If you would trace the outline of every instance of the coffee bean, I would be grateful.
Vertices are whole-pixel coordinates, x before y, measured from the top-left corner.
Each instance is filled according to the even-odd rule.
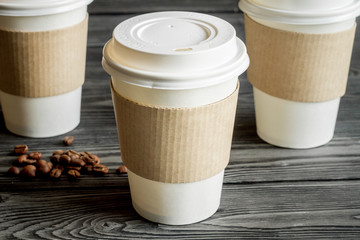
[[[33,159],[29,159],[28,160],[27,155],[20,155],[16,160],[16,162],[15,160],[16,165],[20,165],[21,167],[21,165],[36,164],[37,160]]]
[[[116,169],[116,173],[120,174],[127,173],[127,167],[125,165],[121,165],[123,166],[120,166]]]
[[[98,156],[96,155],[94,155],[88,152],[80,152],[81,156],[80,158],[87,164],[93,165],[101,163],[100,162],[100,160]]]
[[[51,176],[49,177],[55,178],[59,178],[61,176],[64,169],[61,165],[57,164],[59,165],[57,165],[51,170],[49,175]]]
[[[53,155],[50,157],[50,161],[54,164],[56,164],[60,163],[60,161],[61,155],[59,154],[55,154],[57,155]]]
[[[75,161],[81,158],[80,157],[79,155],[78,155],[70,155],[71,161]]]
[[[71,146],[69,145],[73,144],[74,140],[74,137],[72,136],[66,136],[63,140],[64,145],[67,146]]]
[[[60,163],[64,165],[66,165],[70,164],[71,160],[71,157],[68,155],[65,154],[61,155],[60,159]]]
[[[90,157],[89,157],[87,152],[81,152],[80,155],[80,159],[82,159],[86,164],[90,164],[94,162]]]
[[[100,164],[100,159],[97,155],[93,154],[93,158],[95,159],[95,164],[98,165]]]
[[[93,170],[93,165],[85,165],[83,168],[83,170],[84,168],[87,173],[91,173]]]
[[[37,167],[37,169],[40,173],[45,175],[45,174],[49,173],[51,169],[50,168],[47,161],[45,160],[39,160],[36,165]]]
[[[25,163],[23,162],[27,159],[27,155],[23,154],[23,155],[18,156],[16,160],[16,164],[21,165]]]
[[[76,178],[80,177],[81,173],[80,175],[80,172],[74,169],[70,169],[68,172],[68,175],[74,178]]]
[[[59,170],[64,171],[64,167],[61,165],[59,164],[55,166],[54,169],[61,169]]]
[[[75,155],[80,157],[80,153],[77,152],[73,150],[69,150],[65,152],[67,155],[71,156]]]
[[[62,150],[58,150],[54,152],[53,155],[53,156],[56,155],[61,155],[65,152]]]
[[[26,159],[25,161],[24,159],[24,164],[28,164],[26,165],[32,164],[36,164],[37,162],[37,160],[33,159]]]
[[[83,167],[79,166],[66,166],[65,168],[69,170],[72,170],[70,169],[74,170],[81,171],[81,168]]]
[[[48,165],[50,169],[50,171],[53,167],[53,163],[51,162],[47,162]]]
[[[53,169],[51,170],[49,175],[51,176],[49,177],[55,178],[59,178],[61,176],[62,172],[60,169]]]
[[[26,154],[28,151],[28,146],[26,145],[16,145],[14,148],[14,152],[17,154]]]
[[[8,169],[8,174],[12,176],[16,176],[20,174],[20,169],[17,167],[13,166]]]
[[[92,171],[95,173],[104,175],[108,173],[109,170],[107,166],[103,165],[94,165]]]
[[[42,154],[39,152],[32,152],[28,154],[28,157],[31,159],[40,160],[42,158]]]
[[[79,167],[85,166],[86,163],[81,159],[71,159],[70,165],[73,166],[81,166]]]
[[[33,165],[27,165],[23,168],[22,173],[22,175],[25,177],[30,178],[34,178],[36,175],[36,167]]]

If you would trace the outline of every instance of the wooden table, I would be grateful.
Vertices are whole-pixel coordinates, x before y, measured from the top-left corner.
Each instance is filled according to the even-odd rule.
[[[36,179],[32,181],[23,181],[5,174],[14,158],[11,152],[15,144],[27,144],[31,149],[41,151],[46,157],[58,149],[66,149],[61,142],[65,135],[46,139],[31,139],[13,135],[6,130],[3,118],[0,118],[0,239],[231,239],[235,238],[248,239],[360,239],[360,113],[359,109],[360,97],[360,28],[355,41],[347,91],[341,102],[334,138],[331,142],[321,147],[307,150],[293,150],[274,147],[260,140],[256,134],[253,98],[251,86],[244,75],[240,77],[241,84],[230,163],[226,169],[220,209],[212,217],[202,222],[185,226],[170,226],[149,222],[140,217],[132,208],[127,176],[114,173],[121,161],[109,84],[109,77],[102,68],[101,63],[103,45],[111,36],[113,28],[123,20],[141,13],[165,10],[183,10],[205,12],[222,18],[233,24],[239,37],[244,40],[243,14],[239,11],[236,0],[156,1],[96,0],[89,8],[90,13],[86,81],[83,90],[81,123],[76,129],[67,134],[75,136],[74,150],[91,152],[98,155],[110,169],[110,173],[106,177],[83,176],[77,180],[70,180],[65,176],[56,182],[46,179]]]

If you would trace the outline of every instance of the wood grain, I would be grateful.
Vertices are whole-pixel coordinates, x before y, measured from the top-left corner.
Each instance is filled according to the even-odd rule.
[[[224,184],[220,208],[212,217],[200,223],[183,226],[169,226],[149,222],[138,216],[131,206],[131,198],[126,175],[117,175],[114,170],[121,164],[121,159],[109,84],[109,77],[102,68],[101,63],[103,45],[111,36],[113,28],[121,21],[140,13],[164,10],[188,10],[204,12],[223,18],[233,24],[240,39],[244,40],[243,14],[237,9],[237,1],[230,0],[220,1],[188,0],[184,1],[154,0],[141,2],[126,0],[97,0],[90,6],[89,33],[87,55],[86,81],[83,87],[81,124],[72,132],[57,137],[42,139],[25,138],[11,134],[6,129],[2,115],[0,115],[0,239],[206,239],[360,239],[360,113],[359,109],[360,97],[360,39],[359,26],[355,40],[346,95],[342,98],[334,137],[331,142],[322,147],[305,150],[295,150],[278,148],[265,143],[257,137],[252,89],[245,74],[240,77],[241,82],[232,147],[230,163],[225,172]],[[65,135],[72,135],[76,138],[72,148],[78,151],[88,151],[98,155],[110,169],[110,173],[106,177],[83,176],[77,180],[71,180],[64,176],[60,180],[37,179],[26,181],[6,175],[6,171],[15,158],[11,151],[16,144],[28,144],[31,150],[41,151],[48,158],[56,149],[67,149],[61,142]]]
[[[17,238],[22,239],[131,239],[213,239],[253,238],[265,239],[303,239],[307,237],[333,239],[353,238],[360,235],[360,202],[352,201],[360,197],[360,185],[358,181],[338,181],[329,182],[276,183],[224,185],[222,202],[218,211],[210,218],[202,222],[185,226],[170,226],[152,223],[140,218],[132,208],[129,187],[100,189],[49,190],[16,192],[3,192],[1,196],[1,212],[3,217],[0,221],[0,239],[7,239]]]
[[[119,14],[140,13],[144,13],[158,11],[193,11],[210,13],[213,12],[239,12],[238,4],[237,0],[171,0],[154,0],[140,1],[136,2],[132,0],[102,0],[93,3],[89,7],[89,12],[92,14]]]

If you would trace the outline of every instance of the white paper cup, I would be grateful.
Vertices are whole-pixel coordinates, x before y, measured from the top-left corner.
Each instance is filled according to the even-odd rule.
[[[202,14],[186,12],[163,12],[142,15],[125,21],[114,30],[113,39],[108,42],[104,49],[103,67],[112,77],[112,83],[116,92],[122,96],[132,101],[152,106],[167,107],[192,107],[204,105],[222,100],[234,92],[238,83],[238,76],[247,69],[249,62],[245,46],[240,40],[236,38],[235,31],[231,25],[220,19]],[[149,220],[160,223],[176,225],[188,224],[204,220],[216,212],[220,203],[222,185],[224,170],[205,180],[187,183],[166,183],[149,180],[134,173],[129,169],[129,180],[133,206],[140,215]]]
[[[317,147],[326,144],[333,138],[340,98],[322,102],[300,102],[290,101],[272,96],[254,87],[254,97],[256,118],[257,132],[260,138],[271,144],[282,147],[303,149]],[[289,0],[276,1],[274,0],[241,0],[239,6],[251,19],[263,25],[273,28],[288,31],[313,34],[334,33],[349,29],[354,26],[356,16],[360,14],[360,1],[356,0],[336,1],[320,0],[316,1],[310,0],[303,1]]]
[[[201,221],[208,218],[216,212],[220,204],[221,195],[224,171],[222,171],[216,175],[208,179],[191,183],[186,183],[172,184],[153,181],[139,176],[128,170],[128,175],[133,206],[138,213],[145,218],[152,221],[172,225],[178,225],[189,224]]]
[[[69,92],[55,96],[31,98],[14,95],[4,92],[0,90],[0,100],[7,129],[13,133],[23,136],[40,138],[61,135],[74,129],[80,123],[80,113],[82,86]],[[16,0],[14,1],[0,0],[0,29],[7,30],[30,32],[39,32],[60,29],[73,26],[83,21],[87,15],[87,6],[93,0],[83,0],[79,1],[71,0],[44,1],[40,0],[32,1],[26,1]],[[67,72],[67,69],[62,70]]]

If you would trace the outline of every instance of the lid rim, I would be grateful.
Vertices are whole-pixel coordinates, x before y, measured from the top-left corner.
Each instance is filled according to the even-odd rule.
[[[214,85],[221,82],[217,80],[209,81],[211,79],[215,79],[224,78],[224,75],[231,75],[238,76],[245,72],[249,65],[249,59],[245,45],[239,38],[236,38],[238,47],[238,53],[234,56],[232,60],[222,65],[216,70],[209,72],[208,70],[200,71],[194,75],[194,72],[187,74],[180,75],[178,74],[163,72],[154,72],[135,69],[130,68],[117,63],[111,58],[110,49],[109,50],[112,39],[107,42],[103,50],[103,57],[102,64],[106,72],[111,75],[111,71],[136,78],[131,82],[126,81],[127,83],[149,88],[166,89],[185,89],[194,88],[194,86],[200,87],[204,86],[203,82],[207,80],[206,86]],[[157,81],[147,81],[151,79]],[[205,71],[208,74],[204,74]]]
[[[238,4],[239,8],[245,13],[252,16],[265,20],[268,20],[276,22],[300,25],[300,24],[311,25],[323,24],[339,22],[349,20],[356,17],[360,15],[360,0],[354,0],[353,5],[348,5],[342,8],[338,9],[333,9],[327,12],[318,12],[294,11],[282,9],[278,9],[256,5],[248,0],[240,0]]]
[[[184,89],[205,87],[225,81],[224,77],[228,78],[233,76],[237,77],[247,69],[249,62],[245,44],[236,36],[235,28],[229,23],[221,18],[196,12],[174,11],[164,11],[145,14],[130,18],[119,24],[113,31],[113,37],[104,45],[102,62],[105,70],[112,76],[117,76],[122,81],[148,88],[167,89]],[[182,45],[186,50],[182,52],[177,52],[178,49],[182,50]]]
[[[31,4],[26,5],[22,4],[13,4],[7,5],[0,0],[0,16],[26,17],[37,16],[56,14],[69,11],[85,6],[89,5],[94,0],[72,0],[68,1],[60,0],[51,2],[47,4],[41,4],[41,1],[38,6],[32,0]]]

